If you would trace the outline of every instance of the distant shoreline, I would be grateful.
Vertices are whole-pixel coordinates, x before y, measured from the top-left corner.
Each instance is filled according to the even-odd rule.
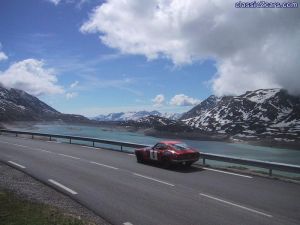
[[[208,135],[197,133],[181,133],[173,134],[169,132],[165,132],[153,131],[147,132],[147,130],[145,130],[144,135],[149,136],[151,136],[161,138],[184,139],[202,141],[215,141],[228,143],[243,144],[247,144],[255,146],[269,147],[274,148],[283,148],[300,151],[300,141],[291,143],[290,142],[280,141],[276,141],[272,138],[241,138],[231,137],[228,135]]]
[[[141,133],[147,136],[170,139],[183,139],[199,141],[214,141],[227,143],[246,144],[257,146],[276,148],[283,148],[300,151],[300,140],[295,142],[277,141],[270,137],[266,138],[244,138],[238,137],[221,134],[206,134],[198,132],[172,132],[158,131],[152,128],[141,128],[130,126],[126,126],[114,124],[83,123],[73,123],[58,121],[52,121],[52,125],[68,125],[89,126],[103,128],[105,129],[123,131],[137,133]],[[0,123],[0,129],[27,129],[34,126],[36,124],[49,124],[49,121],[16,121],[12,122]]]

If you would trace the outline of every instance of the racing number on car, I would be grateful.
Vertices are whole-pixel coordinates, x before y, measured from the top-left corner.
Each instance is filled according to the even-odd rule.
[[[150,150],[150,159],[154,160],[158,160],[157,153],[158,152],[154,150]]]

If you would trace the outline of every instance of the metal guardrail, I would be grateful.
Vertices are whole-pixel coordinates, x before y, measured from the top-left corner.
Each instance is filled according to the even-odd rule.
[[[248,159],[221,155],[208,153],[203,153],[202,152],[201,157],[203,161],[203,165],[205,165],[206,158],[208,160],[212,160],[230,163],[242,165],[246,165],[256,167],[267,169],[269,170],[269,176],[272,176],[272,171],[275,170],[283,171],[285,172],[300,173],[300,166],[296,165],[288,164],[273,162],[257,160]]]
[[[241,158],[221,155],[201,152],[200,158],[202,158],[204,166],[206,164],[206,160],[212,160],[230,163],[242,165],[246,165],[256,167],[267,169],[269,170],[269,175],[272,176],[272,171],[275,170],[283,171],[285,172],[300,173],[300,166],[296,165],[280,163],[264,161],[248,159]],[[19,134],[30,135],[32,139],[36,136],[48,137],[50,141],[54,138],[60,138],[69,140],[69,143],[72,144],[72,140],[86,141],[92,143],[93,147],[95,147],[95,143],[99,143],[120,146],[120,150],[123,151],[123,147],[138,148],[149,147],[149,145],[141,144],[126,142],[121,142],[112,140],[92,138],[88,137],[75,136],[65,135],[52,134],[32,132],[9,130],[0,129],[0,135],[3,133],[11,133],[16,135],[16,138]]]
[[[120,146],[120,150],[123,151],[123,147],[138,148],[148,147],[148,145],[134,143],[126,142],[122,142],[111,140],[86,137],[77,136],[63,135],[54,134],[42,133],[34,132],[20,131],[10,130],[6,130],[0,129],[0,134],[5,133],[10,133],[15,134],[16,137],[21,134],[26,135],[30,135],[33,140],[35,136],[46,137],[48,137],[50,142],[53,138],[58,138],[65,139],[69,140],[69,143],[72,144],[72,140],[84,141],[91,142],[93,146],[94,147],[95,147],[95,143],[99,143]]]

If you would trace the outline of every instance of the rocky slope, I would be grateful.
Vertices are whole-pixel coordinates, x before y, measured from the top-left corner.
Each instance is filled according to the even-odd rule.
[[[300,138],[300,97],[292,96],[285,91],[280,89],[260,89],[262,90],[249,91],[242,95],[238,96],[227,96],[219,98],[215,96],[211,96],[183,115],[180,119],[182,121],[187,125],[204,131],[216,133],[227,134],[240,137],[271,137],[279,139],[286,139],[286,141],[292,141]]]
[[[67,122],[90,122],[87,118],[79,115],[65,114],[59,112],[46,104],[35,97],[21,90],[11,88],[11,89],[6,88],[0,85],[0,121],[4,122],[15,121],[40,121],[61,120]]]

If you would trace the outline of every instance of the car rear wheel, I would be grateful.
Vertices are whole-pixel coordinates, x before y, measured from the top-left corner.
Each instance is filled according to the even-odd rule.
[[[142,155],[138,154],[136,156],[138,164],[139,163],[143,163],[144,161]]]
[[[169,159],[168,158],[164,158],[162,162],[163,167],[167,169],[168,168],[171,166],[171,163]]]

